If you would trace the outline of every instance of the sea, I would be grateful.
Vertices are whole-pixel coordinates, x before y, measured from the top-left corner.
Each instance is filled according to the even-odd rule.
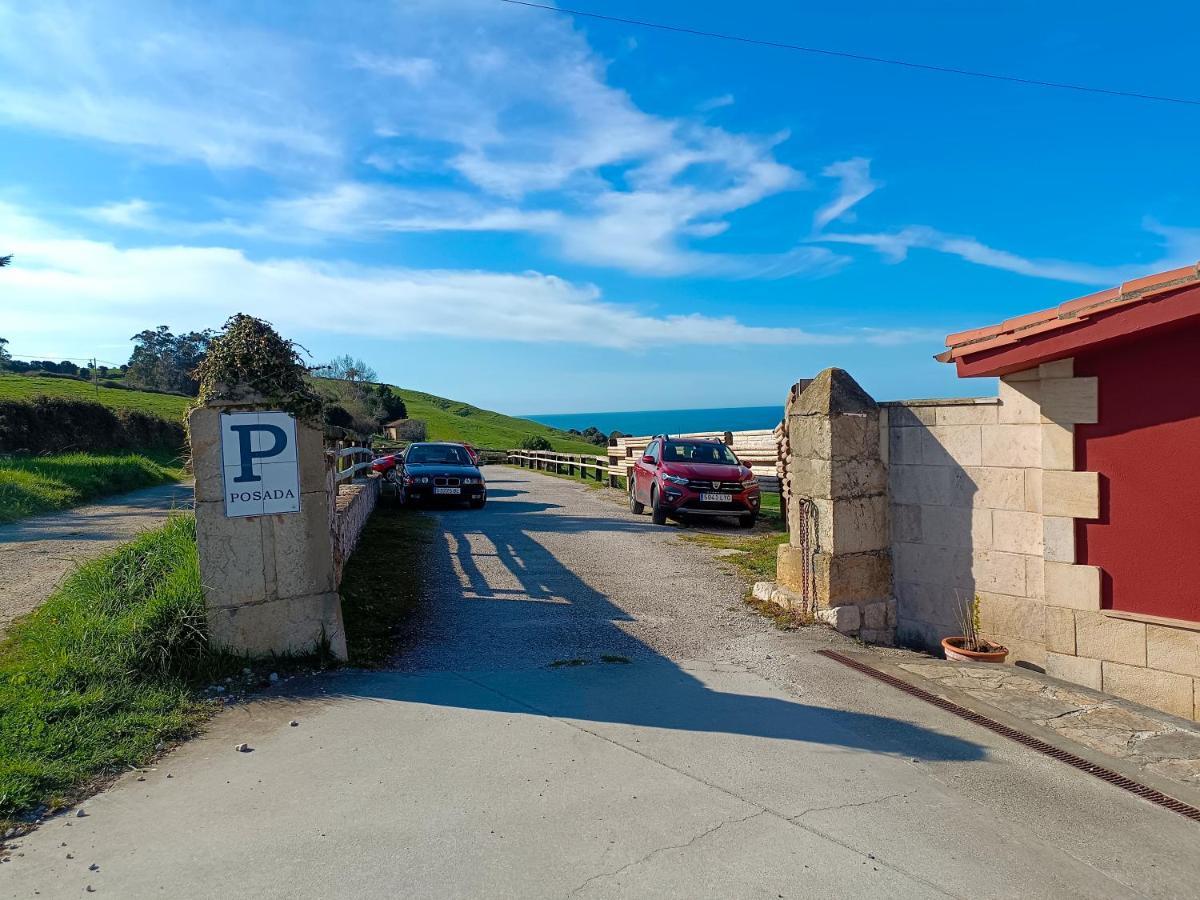
[[[524,417],[549,426],[565,430],[574,428],[581,431],[593,426],[606,434],[618,431],[628,435],[676,434],[711,431],[741,431],[773,428],[782,420],[783,406],[762,406],[703,409],[583,413],[530,415]]]

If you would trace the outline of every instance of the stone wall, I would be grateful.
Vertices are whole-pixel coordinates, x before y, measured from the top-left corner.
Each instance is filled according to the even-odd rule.
[[[355,549],[366,523],[377,504],[381,491],[381,479],[375,475],[341,484],[339,489],[335,481],[332,487],[330,530],[336,581],[340,585],[345,564]]]
[[[1045,667],[1041,437],[1038,406],[1030,398],[1027,382],[1002,383],[999,399],[914,401],[884,404],[895,599],[897,603],[897,640],[935,650],[943,637],[962,634],[958,611],[979,597],[981,628],[987,637],[1010,648],[1010,661]]]

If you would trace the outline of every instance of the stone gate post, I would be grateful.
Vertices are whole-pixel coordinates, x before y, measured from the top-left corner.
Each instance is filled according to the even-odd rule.
[[[789,403],[785,425],[788,431],[790,494],[788,502],[789,543],[778,548],[777,584],[793,594],[800,594],[817,616],[839,630],[875,643],[892,643],[895,621],[892,594],[887,475],[881,443],[879,406],[844,370],[825,369]]]
[[[346,641],[336,580],[330,528],[330,495],[326,479],[323,435],[319,429],[246,397],[237,402],[214,400],[188,414],[195,482],[197,541],[209,632],[214,645],[242,654],[304,653],[324,639],[337,659],[347,658]]]

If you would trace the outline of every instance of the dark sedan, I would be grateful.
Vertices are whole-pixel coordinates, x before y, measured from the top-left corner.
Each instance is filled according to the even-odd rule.
[[[431,500],[442,500],[456,502],[467,501],[472,508],[482,508],[486,502],[487,492],[485,480],[466,449],[460,444],[444,442],[412,443],[404,453],[398,468],[400,499],[403,504],[417,504]]]

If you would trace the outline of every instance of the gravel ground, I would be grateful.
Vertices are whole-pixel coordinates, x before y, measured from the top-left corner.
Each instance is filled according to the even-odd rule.
[[[190,483],[157,486],[113,497],[100,503],[27,519],[0,526],[0,635],[15,618],[33,610],[49,596],[67,574],[82,562],[100,555],[131,539],[141,532],[161,524],[171,509],[191,506],[193,490]]]
[[[741,653],[734,648],[776,631],[767,621],[750,613],[743,604],[747,586],[731,566],[716,561],[709,549],[679,540],[680,535],[700,529],[674,524],[661,528],[627,510],[620,492],[586,487],[566,480],[505,467],[487,468],[490,502],[484,510],[444,509],[434,510],[440,525],[430,571],[430,596],[394,663],[399,670],[486,669],[544,666],[557,660],[596,659],[603,654],[639,658],[725,659]],[[744,535],[733,521],[715,520],[703,530]],[[827,643],[829,632],[820,630],[821,640]]]

